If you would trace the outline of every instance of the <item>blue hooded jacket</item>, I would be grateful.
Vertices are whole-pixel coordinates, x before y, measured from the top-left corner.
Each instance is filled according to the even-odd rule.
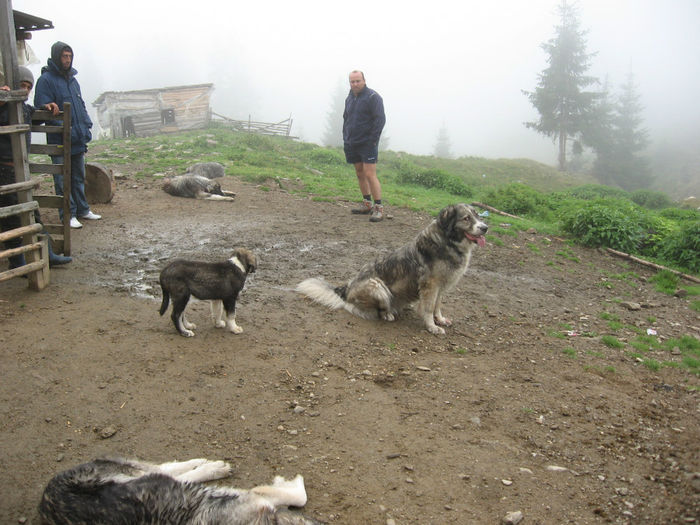
[[[352,144],[369,143],[377,145],[386,120],[382,98],[377,92],[365,86],[356,97],[351,90],[345,102],[343,132],[343,139],[345,144]]]
[[[91,129],[93,125],[85,105],[78,82],[75,78],[77,72],[72,66],[66,71],[62,70],[60,57],[62,52],[67,49],[72,52],[71,46],[62,42],[55,42],[51,49],[51,57],[41,71],[41,75],[37,82],[35,89],[34,105],[39,108],[51,102],[56,102],[62,112],[65,101],[71,103],[71,154],[87,152],[87,145],[92,138]],[[48,144],[62,144],[62,134],[49,133],[47,137]],[[49,122],[50,125],[60,125],[60,122]]]

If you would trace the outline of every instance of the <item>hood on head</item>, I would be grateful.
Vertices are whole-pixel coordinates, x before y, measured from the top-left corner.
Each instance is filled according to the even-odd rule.
[[[67,49],[74,55],[72,48],[67,44],[61,41],[57,41],[52,45],[51,50],[51,59],[54,63],[60,70],[61,66],[61,55],[63,51]]]

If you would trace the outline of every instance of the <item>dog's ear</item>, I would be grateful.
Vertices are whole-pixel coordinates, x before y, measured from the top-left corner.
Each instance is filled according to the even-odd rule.
[[[437,219],[438,224],[441,230],[445,232],[449,238],[451,232],[454,231],[455,223],[455,219],[457,215],[456,210],[456,205],[448,205],[439,212]]]
[[[257,263],[255,255],[251,253],[249,253],[247,258],[246,256],[246,273],[255,273]]]

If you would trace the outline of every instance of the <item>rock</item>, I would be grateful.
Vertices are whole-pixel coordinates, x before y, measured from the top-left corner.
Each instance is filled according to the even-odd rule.
[[[118,429],[113,425],[108,425],[99,431],[99,437],[102,439],[107,439],[113,436],[117,433]]]
[[[628,301],[626,301],[619,304],[631,311],[636,311],[641,310],[641,306],[639,303]]]
[[[554,472],[566,472],[570,470],[568,468],[554,465],[547,465],[546,470]]]
[[[523,515],[521,511],[511,511],[506,514],[501,522],[505,525],[517,525],[523,519]]]

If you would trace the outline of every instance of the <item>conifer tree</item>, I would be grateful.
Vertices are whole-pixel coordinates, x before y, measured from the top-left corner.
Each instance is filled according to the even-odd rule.
[[[434,146],[434,156],[440,158],[452,158],[451,143],[447,128],[444,122],[439,130],[436,143]]]
[[[558,141],[558,166],[561,171],[566,170],[567,141],[580,139],[598,94],[583,90],[599,81],[595,77],[585,75],[590,66],[590,59],[593,55],[586,52],[585,31],[581,30],[576,8],[562,0],[559,9],[560,21],[555,30],[555,36],[541,46],[548,55],[548,66],[539,76],[539,82],[533,92],[523,91],[540,115],[539,121],[533,122],[525,122],[525,126]]]
[[[327,114],[326,127],[322,139],[322,143],[326,146],[339,147],[343,145],[343,137],[342,133],[343,121],[343,117],[345,102],[349,89],[345,83],[339,81],[335,89],[331,98],[331,107]]]

